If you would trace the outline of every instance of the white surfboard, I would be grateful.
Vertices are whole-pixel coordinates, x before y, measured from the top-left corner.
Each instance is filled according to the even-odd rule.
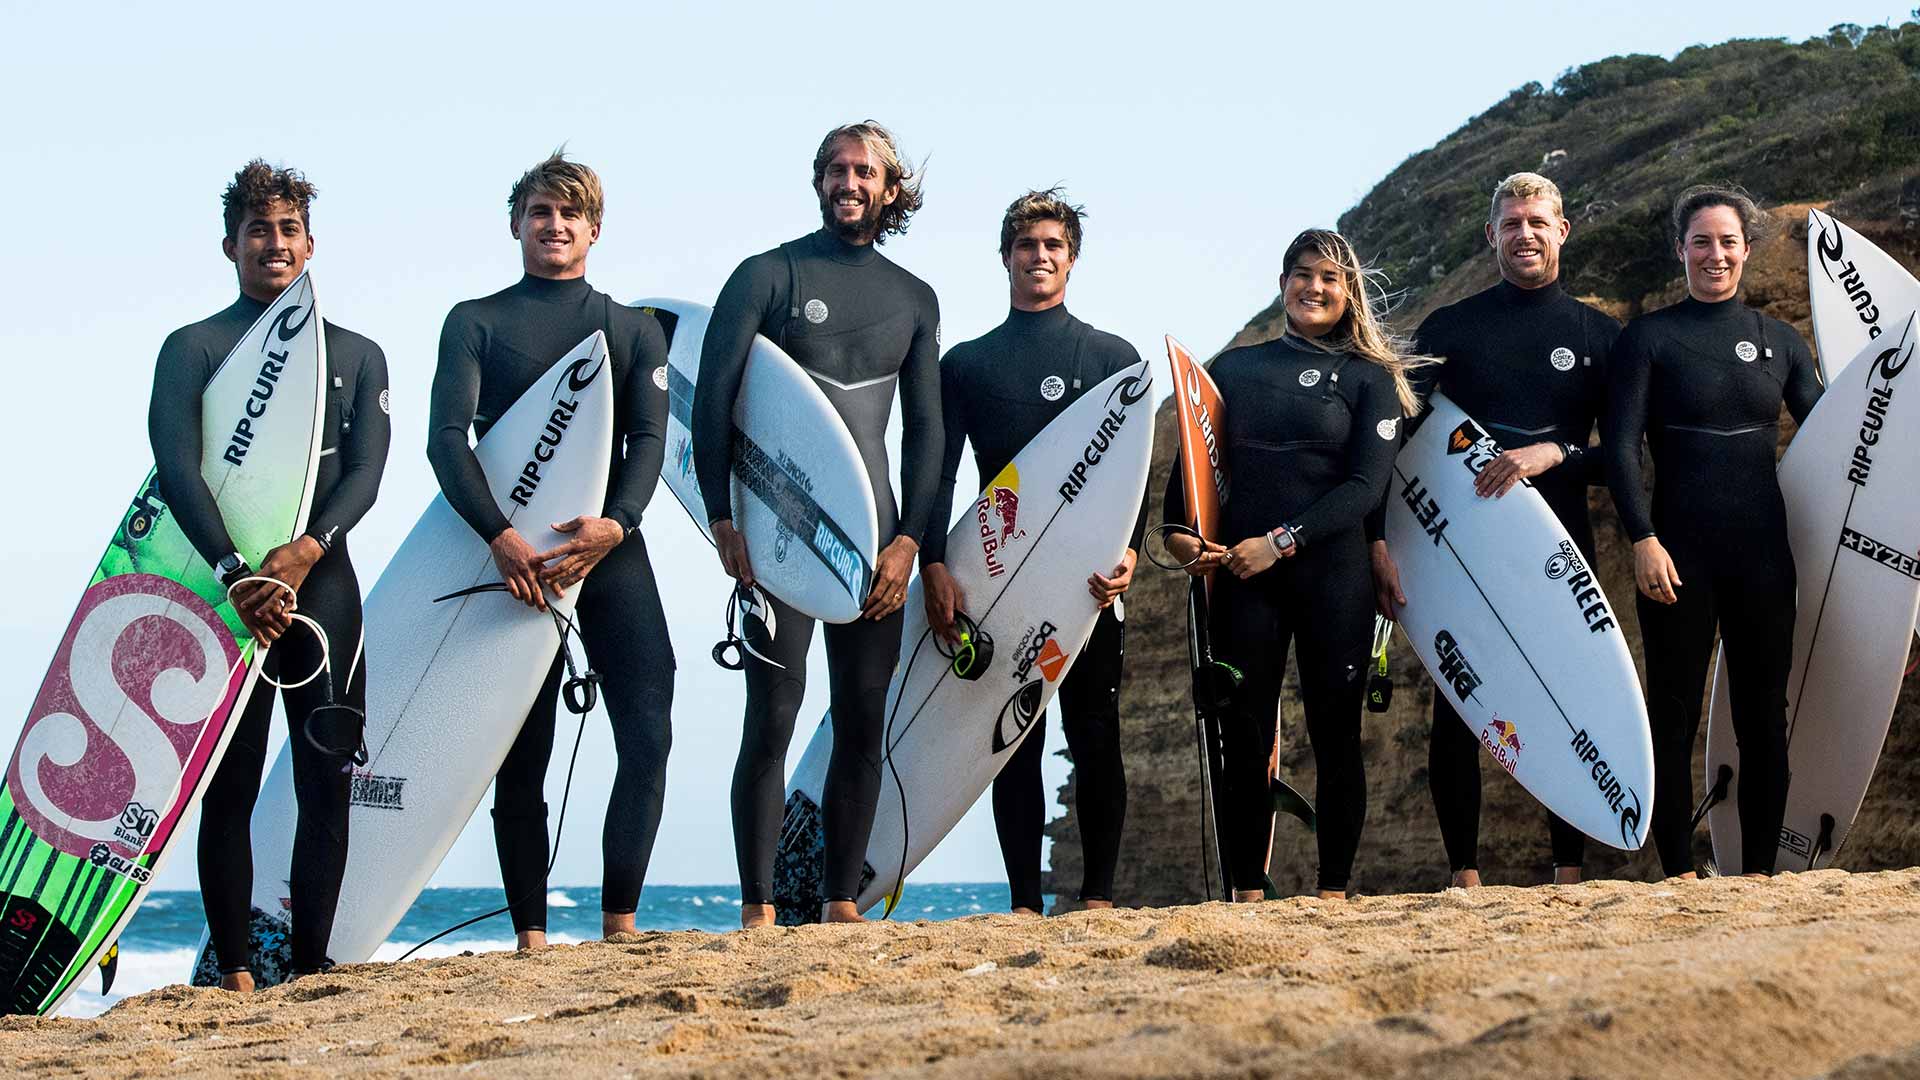
[[[735,526],[744,534],[758,585],[801,612],[828,623],[848,623],[859,617],[872,581],[878,548],[876,503],[864,462],[846,424],[811,376],[769,339],[756,334],[733,412],[734,442],[731,500]],[[690,424],[704,337],[713,312],[707,305],[655,297],[632,304],[654,313],[670,341],[667,371],[670,406],[664,481],[703,534],[708,535],[707,517],[694,466]]]
[[[264,654],[230,605],[212,566],[192,546],[151,470],[131,501],[63,636],[0,783],[0,1015],[50,1013],[58,1009],[113,945],[182,837],[179,831],[215,774],[251,692]],[[325,400],[325,340],[312,283],[303,273],[266,308],[215,370],[201,392],[201,473],[238,552],[253,566],[305,529],[321,450]]]
[[[1915,477],[1920,475],[1920,387],[1920,368],[1914,366],[1916,320],[1910,312],[1843,366],[1785,453],[1778,472],[1799,591],[1787,701],[1789,786],[1775,869],[1817,869],[1829,865],[1848,835],[1881,753],[1903,677],[1920,596],[1920,503],[1914,496]],[[1724,769],[1730,773],[1725,795],[1708,813],[1716,865],[1725,875],[1744,872],[1737,801],[1741,775],[1723,674],[1715,682],[1706,764],[1706,790],[1713,792]]]
[[[441,496],[433,500],[380,576],[364,606],[368,764],[354,770],[348,859],[328,955],[341,964],[367,960],[402,918],[467,823],[511,746],[554,658],[559,638],[552,618],[496,591],[435,603],[436,598],[500,579],[487,545]],[[524,392],[477,444],[474,450],[502,512],[538,551],[556,547],[567,539],[547,526],[603,508],[611,457],[615,406],[605,336],[596,330]],[[254,976],[262,986],[283,981],[290,961],[288,877],[296,816],[290,750],[284,745],[267,778],[252,818]],[[194,980],[205,986],[217,980],[217,966],[205,940]],[[333,642],[333,663],[356,662],[353,642]],[[577,585],[552,605],[571,615]]]
[[[1609,599],[1570,536],[1532,485],[1519,485],[1497,500],[1475,494],[1474,478],[1501,450],[1492,437],[1441,393],[1429,400],[1431,414],[1397,457],[1387,501],[1386,536],[1409,598],[1398,623],[1443,694],[1495,761],[1554,813],[1592,838],[1627,851],[1642,847],[1654,797],[1650,730],[1639,680]]]
[[[1135,523],[1151,457],[1153,410],[1150,369],[1144,360],[1090,388],[1034,438],[986,488],[949,535],[946,564],[963,593],[970,616],[995,640],[995,654],[981,678],[962,681],[938,652],[926,618],[921,580],[916,576],[906,601],[901,653],[887,694],[887,759],[858,902],[862,911],[897,893],[900,883],[969,810],[1041,717],[1095,624],[1099,611],[1085,584],[1089,573],[1118,564]],[[819,911],[824,848],[820,807],[832,745],[831,715],[819,724],[788,786],[782,844],[775,872],[776,907],[783,921],[812,921]]]

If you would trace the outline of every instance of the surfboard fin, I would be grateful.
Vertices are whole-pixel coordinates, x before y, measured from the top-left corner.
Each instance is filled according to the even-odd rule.
[[[1317,813],[1312,803],[1303,795],[1280,778],[1274,776],[1269,787],[1273,810],[1278,813],[1286,813],[1300,820],[1310,832],[1317,832]]]
[[[1822,814],[1820,818],[1820,830],[1808,858],[1807,869],[1811,871],[1819,857],[1832,848],[1833,834],[1837,824],[1835,817],[1830,814]]]
[[[885,905],[882,917],[884,919],[889,918],[901,900],[904,889],[904,881],[897,883],[895,888],[885,899]]]
[[[1731,766],[1723,764],[1718,767],[1714,784],[1701,800],[1692,816],[1690,828],[1697,828],[1700,823],[1713,808],[1727,798],[1730,784],[1734,774]]]
[[[118,948],[117,942],[111,946],[99,963],[102,981],[101,993],[104,995],[110,992],[117,973]]]

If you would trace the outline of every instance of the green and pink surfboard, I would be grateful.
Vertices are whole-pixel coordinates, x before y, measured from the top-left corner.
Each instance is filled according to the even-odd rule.
[[[178,827],[209,783],[257,677],[260,651],[226,600],[225,591],[175,521],[150,469],[99,563],[56,650],[0,786],[0,1014],[45,1014],[57,1008],[112,947],[177,838]],[[322,328],[309,279],[303,274],[261,315],[207,383],[202,396],[202,473],[241,554],[253,565],[304,529],[321,448],[326,364]]]

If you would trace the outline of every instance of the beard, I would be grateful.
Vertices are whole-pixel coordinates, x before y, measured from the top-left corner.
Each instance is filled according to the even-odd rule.
[[[828,196],[821,196],[820,206],[824,228],[850,243],[861,244],[872,242],[878,235],[884,206],[870,201],[864,206],[862,215],[853,222],[842,223],[835,215],[833,201],[839,193]]]
[[[1556,281],[1559,275],[1558,253],[1550,253],[1543,249],[1541,257],[1533,267],[1521,267],[1509,262],[1505,249],[1496,249],[1500,269],[1503,277],[1514,284],[1530,289],[1542,287]]]

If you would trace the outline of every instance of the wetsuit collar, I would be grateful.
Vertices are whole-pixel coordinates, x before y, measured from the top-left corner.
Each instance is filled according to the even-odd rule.
[[[1005,323],[1009,330],[1019,333],[1047,333],[1065,328],[1072,320],[1065,304],[1062,303],[1040,311],[1026,311],[1010,307]]]
[[[1701,301],[1689,294],[1680,302],[1680,306],[1696,317],[1709,320],[1728,319],[1745,314],[1749,309],[1741,303],[1738,294],[1723,301],[1713,302]]]
[[[593,289],[585,277],[556,280],[525,274],[515,287],[524,294],[535,301],[550,303],[576,302],[585,298]]]
[[[1551,304],[1563,294],[1558,279],[1538,288],[1529,289],[1520,287],[1503,278],[1495,287],[1495,294],[1503,304],[1513,307],[1538,307]]]
[[[878,256],[875,244],[857,245],[846,242],[830,230],[823,228],[812,235],[814,250],[819,254],[833,261],[848,265],[860,266],[868,264]]]
[[[267,310],[270,305],[253,298],[241,292],[229,310],[245,315],[250,320],[256,319]]]

